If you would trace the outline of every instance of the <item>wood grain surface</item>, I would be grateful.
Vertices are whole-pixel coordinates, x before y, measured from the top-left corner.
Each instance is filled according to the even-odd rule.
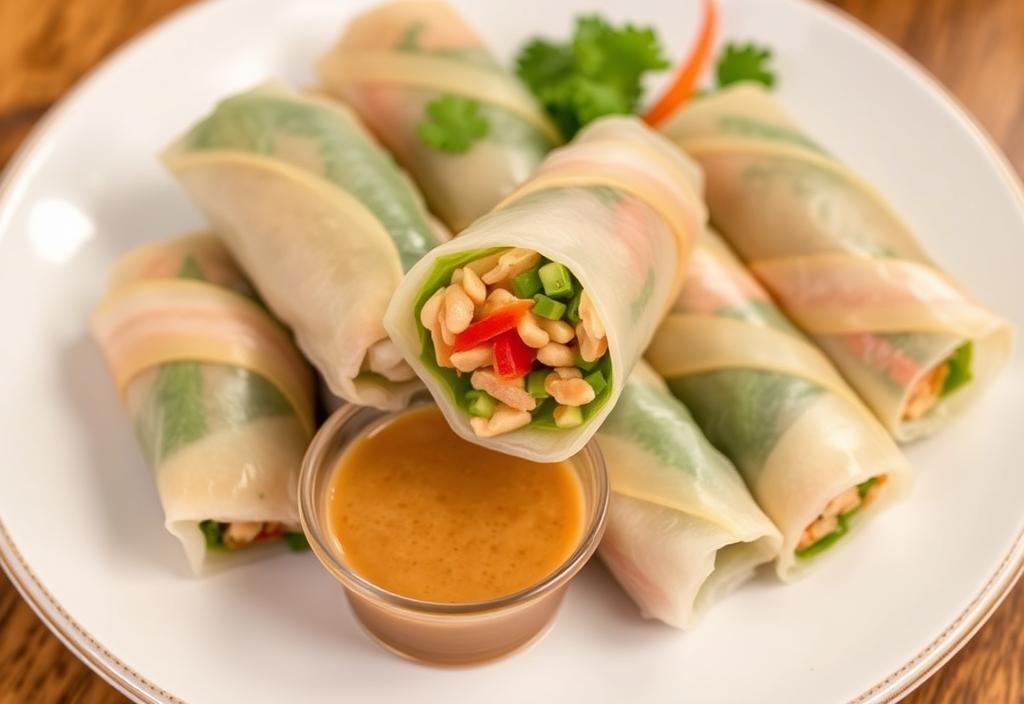
[[[835,4],[902,47],[951,89],[1004,149],[1018,173],[1024,173],[1024,0],[835,0]],[[89,69],[131,37],[189,0],[0,0],[0,165],[5,164],[36,120]],[[0,704],[64,702],[99,704],[127,701],[81,663],[52,636],[0,574]],[[906,700],[915,704],[1024,703],[1024,585],[1019,585],[974,639],[956,657]]]

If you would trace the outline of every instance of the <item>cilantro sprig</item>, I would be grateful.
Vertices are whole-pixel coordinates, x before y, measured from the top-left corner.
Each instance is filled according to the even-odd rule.
[[[476,141],[486,136],[490,128],[489,122],[481,113],[480,106],[475,100],[455,95],[444,95],[428,103],[425,108],[425,117],[417,126],[417,135],[424,144],[444,152],[461,153],[468,151]]]
[[[535,95],[567,139],[592,120],[608,114],[627,114],[635,112],[643,93],[642,78],[647,72],[663,70],[669,66],[654,29],[627,24],[616,28],[599,16],[582,16],[577,19],[573,39],[566,43],[540,38],[533,39],[522,48],[517,59],[517,73]]]
[[[726,44],[716,63],[715,73],[718,89],[723,88],[731,84],[743,81],[752,81],[760,83],[768,88],[772,88],[776,82],[776,75],[770,64],[772,57],[772,52],[770,48],[758,46],[751,42],[744,45],[733,42]]]

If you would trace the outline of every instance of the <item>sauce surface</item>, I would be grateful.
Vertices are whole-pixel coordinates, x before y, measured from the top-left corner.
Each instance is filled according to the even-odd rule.
[[[537,583],[560,566],[578,545],[582,533],[583,497],[578,478],[569,463],[541,464],[501,454],[467,442],[451,431],[438,408],[430,406],[405,412],[354,441],[341,458],[332,478],[328,499],[328,521],[350,567],[369,581],[399,595],[435,602],[462,603],[497,598]]]

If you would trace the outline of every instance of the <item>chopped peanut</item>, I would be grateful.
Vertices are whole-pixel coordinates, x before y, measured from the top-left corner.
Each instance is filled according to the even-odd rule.
[[[838,520],[837,516],[826,517],[821,516],[804,530],[796,549],[801,550],[812,545],[836,529],[838,525]]]
[[[263,527],[263,523],[258,521],[237,521],[229,524],[222,537],[224,543],[228,548],[235,549],[242,547],[251,543],[257,538]]]
[[[444,296],[444,288],[437,290],[425,303],[421,309],[420,318],[421,323],[427,330],[434,330],[436,327],[436,323],[439,317]]]
[[[471,349],[453,353],[450,356],[451,363],[458,370],[464,372],[469,372],[474,371],[481,367],[493,364],[493,348],[491,344],[483,344]]]
[[[445,324],[448,330],[454,334],[460,333],[472,323],[474,312],[473,302],[462,287],[458,284],[447,287],[444,298]]]
[[[439,314],[437,326],[441,337],[448,346],[453,346],[455,334],[448,329],[447,325],[445,312],[443,307]]]
[[[463,267],[471,270],[479,276],[481,276],[495,267],[503,254],[509,250],[504,250],[470,262]]]
[[[579,305],[579,314],[582,324],[586,329],[590,337],[596,340],[606,337],[606,330],[595,309],[587,291],[583,290],[581,294]]]
[[[596,395],[589,383],[578,377],[574,378],[562,376],[557,370],[547,376],[545,380],[545,391],[561,405],[570,406],[581,406],[593,401]]]
[[[551,367],[563,367],[575,365],[576,355],[573,349],[566,345],[550,342],[538,350],[537,358],[541,363]]]
[[[483,282],[487,284],[493,284],[510,279],[530,269],[540,261],[540,255],[536,252],[522,248],[513,248],[503,253],[494,267],[481,276]]]
[[[453,367],[451,360],[451,346],[443,338],[439,329],[431,329],[431,338],[434,349],[436,362],[439,366],[451,368]]]
[[[464,272],[461,282],[462,287],[473,303],[477,305],[481,304],[485,301],[487,294],[486,286],[477,274],[471,269],[467,267],[460,270]]]
[[[949,372],[949,363],[943,363],[934,368],[920,379],[910,393],[903,414],[903,420],[911,420],[921,417],[934,407],[939,398]]]
[[[862,497],[859,487],[855,485],[850,487],[838,495],[829,500],[819,516],[807,526],[802,534],[797,546],[797,550],[801,550],[814,544],[837,528],[839,517],[846,515],[859,508],[866,506],[875,500],[881,487],[887,480],[886,475],[878,475]]]
[[[564,321],[560,320],[550,320],[536,315],[539,326],[549,335],[550,341],[562,344],[567,344],[573,340],[575,336],[575,332],[572,326]]]
[[[594,339],[590,334],[582,322],[576,328],[577,337],[579,337],[580,355],[584,361],[590,362],[595,360],[602,356],[607,350],[607,338]]]
[[[510,292],[503,289],[494,289],[487,297],[482,305],[479,315],[482,317],[488,315],[495,310],[519,299]]]
[[[508,379],[499,377],[492,371],[479,369],[473,372],[471,379],[471,384],[474,389],[483,390],[491,396],[514,409],[521,411],[533,411],[536,407],[536,400],[525,389],[525,382],[523,377]]]
[[[489,419],[478,417],[470,417],[470,424],[475,434],[479,437],[492,437],[513,431],[529,424],[531,417],[529,412],[514,409],[504,404],[499,404]]]
[[[538,349],[543,347],[549,343],[549,336],[538,324],[538,317],[528,311],[517,325],[517,332],[524,343],[531,348]]]
[[[827,503],[821,515],[828,517],[840,515],[846,513],[859,505],[861,501],[857,486],[853,486],[832,499]]]

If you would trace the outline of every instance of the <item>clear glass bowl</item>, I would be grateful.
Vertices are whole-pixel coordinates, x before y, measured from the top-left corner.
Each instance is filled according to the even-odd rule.
[[[299,483],[300,515],[303,529],[316,556],[344,587],[351,607],[369,634],[390,651],[416,661],[447,665],[469,665],[505,656],[540,636],[556,614],[569,581],[595,552],[604,530],[609,491],[604,461],[594,441],[567,461],[577,473],[584,499],[584,526],[578,546],[558,568],[540,582],[512,594],[486,601],[467,603],[444,603],[423,601],[392,593],[366,580],[347,565],[342,545],[328,528],[327,499],[332,476],[348,446],[360,435],[402,413],[349,405],[337,410],[317,433],[305,457]],[[434,403],[428,397],[414,400],[413,407]]]

